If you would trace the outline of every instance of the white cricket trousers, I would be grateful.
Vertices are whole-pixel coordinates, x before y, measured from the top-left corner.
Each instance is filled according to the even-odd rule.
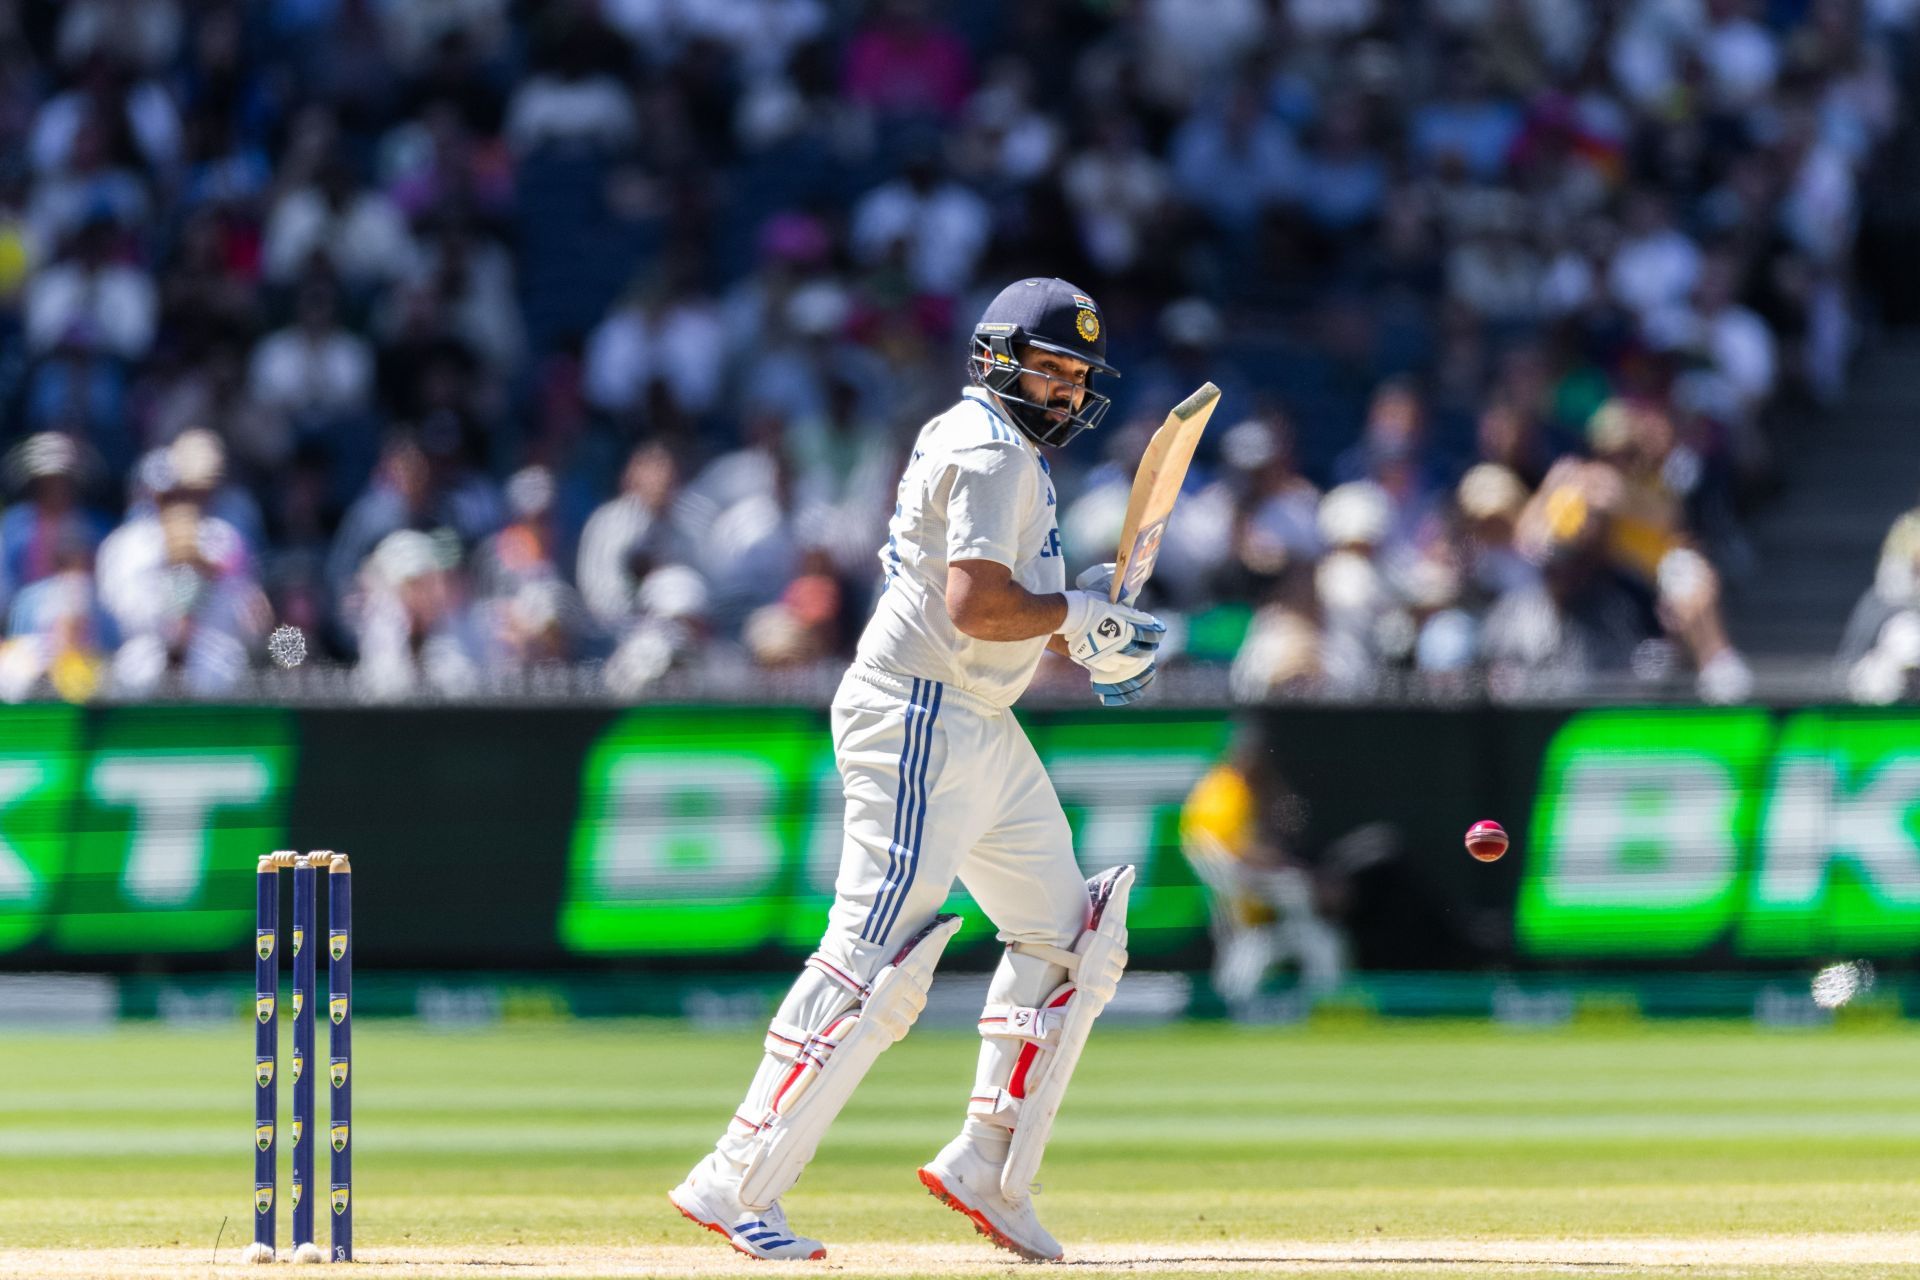
[[[1006,940],[1071,947],[1086,922],[1087,890],[1072,851],[1071,831],[1051,783],[1013,712],[936,681],[896,676],[856,665],[842,681],[832,707],[832,733],[845,795],[844,845],[821,955],[866,982],[939,910],[957,877]]]
[[[843,680],[832,704],[832,734],[845,795],[844,840],[835,898],[823,939],[772,1021],[762,1064],[716,1151],[738,1171],[750,1160],[780,1083],[813,1038],[856,1002],[878,973],[937,913],[958,877],[1005,941],[1071,948],[1086,925],[1090,899],[1073,854],[1069,825],[1042,765],[1012,712],[936,681],[899,676],[856,665]],[[1003,1159],[1013,1120],[1005,1091],[1021,1042],[998,1036],[983,1039],[964,1131],[995,1159]],[[988,1006],[1036,1007],[1066,979],[1066,970],[1041,959],[1008,950],[989,984]]]

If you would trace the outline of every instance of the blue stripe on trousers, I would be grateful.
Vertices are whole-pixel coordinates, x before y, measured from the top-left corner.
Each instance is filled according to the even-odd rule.
[[[906,701],[906,741],[900,744],[900,786],[893,799],[893,837],[887,841],[887,877],[882,881],[864,925],[860,925],[860,941],[877,943],[883,935],[871,936],[881,913],[881,903],[900,875],[900,860],[906,856],[906,848],[900,847],[900,830],[912,831],[912,811],[914,766],[924,728],[924,718],[915,718],[914,711],[923,709],[926,680],[914,678],[914,692]]]
[[[930,753],[931,723],[928,713],[928,695],[939,686],[933,681],[916,680],[914,695],[907,713],[908,745],[901,777],[901,801],[896,808],[896,828],[887,877],[871,911],[865,933],[871,935],[867,940],[877,945],[885,941],[887,929],[886,922],[903,878],[911,867],[917,852],[912,837],[917,809],[924,798],[924,790],[914,780],[923,773]]]
[[[932,704],[923,714],[922,750],[916,770],[917,803],[910,836],[904,873],[888,905],[882,912],[884,919],[874,941],[883,941],[891,931],[916,875],[927,813],[927,771],[931,753],[931,741],[945,687],[938,682],[931,682]]]

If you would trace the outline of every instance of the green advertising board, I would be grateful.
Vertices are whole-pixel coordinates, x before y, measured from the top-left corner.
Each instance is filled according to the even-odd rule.
[[[607,730],[587,756],[560,920],[560,937],[571,953],[593,956],[661,956],[740,953],[768,947],[805,951],[817,942],[841,857],[841,790],[823,716],[789,712],[678,712],[649,709],[630,712]],[[1144,867],[1144,882],[1133,896],[1130,924],[1146,950],[1185,940],[1205,921],[1205,906],[1178,852],[1178,810],[1195,781],[1220,757],[1228,731],[1223,719],[1137,717],[1117,724],[1067,717],[1041,718],[1028,727],[1074,831],[1075,852],[1086,875],[1128,861]],[[965,917],[962,941],[991,935],[993,926],[957,885],[946,908]]]
[[[1609,710],[1577,715],[1560,728],[1547,751],[1534,804],[1531,841],[1516,910],[1516,932],[1525,954],[1545,958],[1691,959],[1717,951],[1755,960],[1837,956],[1905,957],[1920,952],[1920,725],[1905,713],[1803,710],[1779,718],[1760,711],[1664,710],[1657,713]]]
[[[341,848],[355,855],[360,956],[369,969],[786,970],[818,941],[841,853],[840,792],[825,710],[744,707],[326,708],[0,707],[0,967],[221,972],[245,961],[255,858],[276,848]],[[1209,962],[1208,903],[1179,849],[1179,809],[1242,726],[1262,731],[1301,820],[1294,852],[1332,875],[1327,903],[1363,970],[1779,969],[1825,958],[1909,959],[1920,951],[1920,714],[1844,709],[1607,708],[1586,711],[1321,708],[1021,712],[1068,817],[1083,873],[1130,861],[1142,869],[1130,912],[1131,949],[1144,965],[1198,968]],[[948,904],[968,921],[949,962],[974,968],[993,963],[992,921],[957,887]],[[1482,866],[1460,849],[1460,831],[1482,816],[1504,820],[1516,842],[1502,862]]]
[[[233,890],[249,882],[258,854],[282,846],[293,749],[293,717],[273,709],[121,711],[88,717],[68,707],[29,707],[0,716],[0,952],[42,942],[61,954],[229,952],[253,936],[250,900]]]

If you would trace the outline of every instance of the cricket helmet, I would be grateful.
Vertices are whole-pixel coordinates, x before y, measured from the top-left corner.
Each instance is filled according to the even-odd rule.
[[[975,326],[969,361],[970,377],[1000,400],[1018,427],[1038,445],[1059,446],[1098,423],[1111,405],[1109,397],[1091,389],[1092,374],[1120,375],[1106,359],[1106,324],[1099,306],[1076,286],[1057,278],[1026,278],[1007,287],[992,300]],[[1087,387],[1023,367],[1021,349],[1030,347],[1083,361],[1092,366]],[[1049,397],[1067,387],[1084,392],[1079,407],[1058,418],[1061,406],[1027,398],[1019,393],[1021,374],[1030,372],[1060,386],[1049,388]]]

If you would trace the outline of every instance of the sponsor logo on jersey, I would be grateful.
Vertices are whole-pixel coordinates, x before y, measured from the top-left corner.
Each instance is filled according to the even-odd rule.
[[[270,1124],[256,1125],[255,1136],[255,1143],[258,1150],[262,1152],[269,1150],[273,1143],[274,1137],[274,1125]]]
[[[343,959],[347,950],[347,933],[337,930],[330,933],[329,952],[332,960],[337,962]]]
[[[264,960],[268,959],[272,956],[277,938],[274,930],[257,930],[256,941],[256,953],[259,959]]]
[[[330,1127],[330,1137],[332,1148],[335,1152],[342,1152],[346,1149],[349,1139],[349,1126],[345,1124],[337,1124]]]
[[[349,1062],[345,1059],[338,1059],[331,1062],[330,1073],[331,1083],[334,1088],[341,1088],[347,1080],[349,1072]]]

